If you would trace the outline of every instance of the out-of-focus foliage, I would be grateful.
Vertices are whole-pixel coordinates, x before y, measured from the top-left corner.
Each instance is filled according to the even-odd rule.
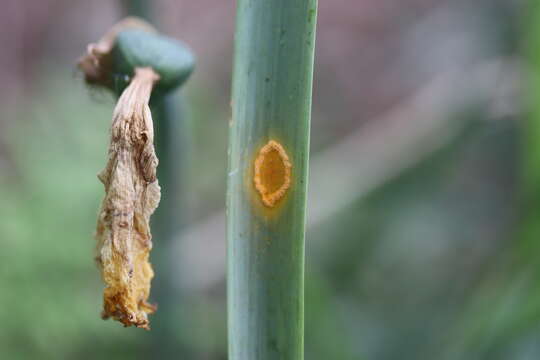
[[[320,1],[313,123],[313,160],[321,151],[339,144],[344,137],[390,109],[446,68],[460,69],[495,58],[513,58],[528,83],[516,112],[503,115],[481,103],[439,114],[449,120],[466,124],[445,146],[366,194],[351,194],[350,205],[309,228],[306,245],[306,359],[358,359],[527,360],[540,358],[540,264],[537,253],[540,234],[540,147],[539,127],[540,6],[520,8],[515,0],[387,0],[370,2]],[[87,90],[71,75],[74,59],[116,19],[109,2],[42,1],[22,16],[15,16],[22,2],[12,2],[0,16],[13,30],[0,57],[0,74],[5,85],[0,91],[0,359],[161,359],[159,336],[99,319],[102,285],[93,262],[95,219],[103,189],[95,175],[105,165],[107,134],[114,102],[108,95]],[[224,206],[230,62],[233,16],[232,6],[207,0],[179,2],[156,1],[156,13],[165,28],[195,47],[199,63],[187,90],[193,145],[185,216],[190,228]],[[172,274],[183,294],[174,313],[165,314],[173,320],[177,357],[187,352],[191,359],[226,360],[226,320],[224,268],[203,267],[205,274]],[[181,279],[218,278],[215,282],[196,286]],[[58,22],[47,25],[48,8],[58,11]],[[226,254],[216,251],[199,260],[204,263]],[[376,154],[365,154],[374,165],[383,160]],[[395,141],[381,132],[377,140],[391,144]],[[328,183],[347,174],[327,174]],[[417,131],[403,119],[403,131]],[[199,239],[202,245],[214,239]]]
[[[308,260],[308,281],[312,302],[307,302],[307,338],[315,356],[326,349],[331,356],[319,358],[335,358],[400,359],[419,359],[442,358],[450,354],[467,339],[468,328],[463,328],[462,313],[487,272],[496,275],[498,262],[506,249],[506,241],[511,234],[512,214],[515,210],[513,195],[515,184],[516,129],[506,123],[494,127],[478,120],[483,114],[473,113],[466,115],[473,121],[457,140],[416,167],[411,169],[329,221],[316,227],[310,234],[314,244]],[[494,358],[468,348],[455,359]],[[329,342],[312,341],[325,336],[328,318],[331,327],[341,323],[341,332],[330,331],[332,338]],[[472,327],[482,316],[468,314]],[[321,308],[331,308],[332,312],[321,319]],[[337,352],[332,343],[344,343]],[[349,356],[338,355],[346,349]],[[329,301],[321,305],[319,298]]]
[[[96,172],[103,164],[106,146],[107,119],[110,115],[109,104],[96,104],[86,97],[82,87],[71,82],[67,84],[51,76],[42,79],[43,95],[38,98],[28,99],[25,108],[12,115],[15,121],[9,123],[5,132],[12,159],[17,165],[15,172],[2,173],[0,177],[0,234],[1,240],[0,263],[0,284],[2,303],[0,307],[0,317],[4,325],[0,333],[1,356],[16,359],[105,358],[110,357],[129,358],[137,352],[131,345],[136,341],[137,333],[122,331],[121,327],[104,326],[99,317],[101,284],[92,259],[94,244],[92,237],[102,189],[96,178]]]

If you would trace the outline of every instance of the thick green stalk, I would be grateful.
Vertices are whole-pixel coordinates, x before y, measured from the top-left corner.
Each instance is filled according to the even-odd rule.
[[[229,360],[303,359],[304,305],[304,241],[312,78],[316,13],[316,0],[238,0],[232,105],[233,111],[230,133],[227,207],[228,217],[228,306]]]
[[[136,16],[144,19],[148,21],[151,21],[153,17],[152,6],[152,0],[122,0],[122,4],[125,11],[129,16]]]
[[[185,184],[189,166],[190,149],[190,129],[184,109],[183,96],[179,90],[174,93],[165,96],[152,106],[152,113],[155,129],[155,140],[157,155],[159,159],[158,176],[161,188],[162,198],[160,205],[156,210],[152,223],[154,234],[154,247],[151,259],[155,269],[156,276],[152,282],[153,293],[151,298],[158,304],[158,311],[152,315],[152,345],[151,350],[153,354],[159,353],[162,359],[173,359],[179,356],[184,357],[192,356],[186,347],[177,339],[178,333],[184,333],[187,323],[179,316],[178,308],[182,306],[184,301],[183,295],[177,285],[178,279],[175,272],[177,267],[171,248],[179,231],[185,224]]]
[[[191,127],[186,115],[184,98],[180,89],[171,92],[154,94],[151,106],[155,130],[155,143],[159,164],[157,171],[161,189],[161,201],[152,220],[152,227],[155,234],[153,240],[155,244],[151,260],[155,268],[156,276],[153,281],[153,291],[152,300],[158,304],[158,310],[152,317],[152,344],[149,355],[160,354],[161,359],[173,359],[179,357],[189,357],[193,356],[183,343],[178,341],[178,333],[182,337],[187,330],[184,319],[180,318],[178,308],[183,306],[183,296],[177,285],[178,279],[175,273],[177,266],[171,250],[176,235],[185,224],[186,182],[189,165],[191,142]],[[137,16],[149,20],[154,19],[151,1],[140,0],[123,0],[127,15]],[[184,57],[175,58],[176,66],[185,66],[177,60],[189,60],[192,55],[182,54]],[[193,64],[187,73],[183,68],[180,87],[193,69]],[[162,56],[166,51],[161,51]],[[153,54],[149,48],[148,52]]]

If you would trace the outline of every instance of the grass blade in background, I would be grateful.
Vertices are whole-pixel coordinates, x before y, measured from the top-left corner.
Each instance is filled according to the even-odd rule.
[[[287,1],[241,0],[238,3],[232,104],[233,114],[230,131],[228,197],[228,271],[229,356],[230,360],[303,359],[303,332],[304,242],[307,176],[315,24],[316,20],[316,0]]]

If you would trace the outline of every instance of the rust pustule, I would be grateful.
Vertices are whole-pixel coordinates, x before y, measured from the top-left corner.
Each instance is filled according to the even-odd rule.
[[[284,197],[291,184],[291,171],[292,165],[286,152],[282,145],[275,140],[271,140],[261,148],[255,160],[254,167],[254,185],[259,194],[264,205],[268,207],[274,207],[279,200]]]

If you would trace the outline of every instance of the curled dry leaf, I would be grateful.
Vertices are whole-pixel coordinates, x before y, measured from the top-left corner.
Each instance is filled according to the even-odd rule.
[[[78,60],[78,67],[84,73],[86,83],[93,85],[100,85],[112,89],[113,85],[111,52],[114,46],[117,36],[121,31],[129,29],[139,29],[151,32],[155,32],[155,30],[150,24],[139,18],[135,17],[127,17],[112,27],[98,42],[89,44],[87,48],[87,53]]]
[[[111,317],[128,326],[134,325],[149,330],[148,314],[155,312],[156,307],[148,302],[151,280],[154,274],[148,259],[152,246],[149,219],[160,201],[160,189],[156,176],[156,168],[158,163],[153,144],[153,124],[148,103],[153,86],[159,77],[151,68],[137,68],[134,77],[119,99],[113,115],[107,167],[98,176],[104,185],[106,194],[99,213],[97,227],[97,252],[96,259],[101,271],[106,287],[104,291],[104,306],[102,315],[104,319]]]

